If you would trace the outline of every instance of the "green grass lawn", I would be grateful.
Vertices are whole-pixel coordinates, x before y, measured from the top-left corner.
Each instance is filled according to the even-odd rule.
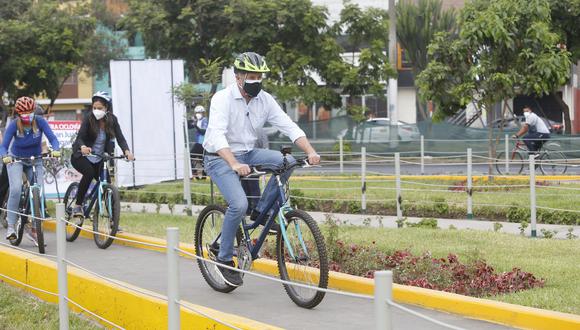
[[[431,205],[444,202],[452,206],[466,208],[467,202],[467,193],[460,188],[464,186],[466,182],[441,180],[425,180],[418,178],[407,178],[402,180],[402,190],[403,204],[420,205]],[[475,180],[474,184],[473,203],[476,215],[479,207],[497,208],[506,209],[511,206],[518,206],[524,208],[529,208],[530,198],[529,183],[523,180],[501,180],[494,184]],[[358,204],[361,200],[361,179],[357,176],[346,176],[338,177],[334,176],[330,178],[318,177],[294,177],[290,186],[292,190],[299,190],[308,198],[320,200],[351,200]],[[580,183],[560,182],[551,181],[547,185],[537,185],[537,206],[569,210],[579,210],[577,206],[580,201]],[[396,196],[394,180],[386,179],[368,179],[366,186],[366,198],[368,203],[377,202],[394,201]],[[179,196],[183,193],[183,181],[177,181],[145,186],[140,189],[127,191],[127,193],[136,194],[140,196],[149,193],[155,196],[163,194]],[[209,195],[210,190],[208,181],[192,181],[192,194]],[[517,187],[508,188],[502,187],[506,185],[512,185]],[[220,194],[216,188],[216,194]]]
[[[59,329],[59,322],[58,307],[53,304],[46,303],[17,288],[14,288],[7,284],[0,282],[0,328],[13,330],[22,329]],[[104,328],[93,322],[89,321],[71,313],[70,318],[70,329],[101,329]]]
[[[547,280],[544,288],[524,291],[518,293],[491,297],[492,299],[527,306],[553,310],[569,313],[580,314],[580,240],[533,239],[507,234],[469,230],[445,230],[413,228],[395,229],[346,226],[340,226],[339,237],[342,241],[368,245],[374,240],[376,245],[386,252],[407,249],[417,255],[430,250],[434,257],[444,257],[451,253],[457,254],[462,262],[474,259],[484,259],[498,271],[508,271],[516,267]],[[181,242],[193,243],[194,221],[191,217],[150,214],[122,213],[121,224],[125,231],[164,238],[166,227],[179,227]]]

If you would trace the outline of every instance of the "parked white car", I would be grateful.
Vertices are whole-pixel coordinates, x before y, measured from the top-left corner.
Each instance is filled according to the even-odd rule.
[[[391,141],[390,131],[391,127],[390,118],[373,118],[361,123],[355,128],[353,130],[353,134],[352,139],[358,143],[383,143]],[[419,140],[421,135],[416,125],[409,124],[399,121],[397,126],[398,134],[398,141],[410,141]]]

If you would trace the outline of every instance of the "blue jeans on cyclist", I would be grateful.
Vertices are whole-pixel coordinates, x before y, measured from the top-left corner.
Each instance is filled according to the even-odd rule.
[[[523,138],[524,142],[526,145],[530,154],[536,154],[546,141],[550,138],[550,134],[534,132],[528,132]]]
[[[32,164],[30,160],[24,160],[21,162],[16,162],[7,165],[7,169],[9,182],[9,196],[7,206],[8,211],[18,211],[23,182],[22,175],[24,171],[30,183],[31,182],[33,174]],[[36,169],[37,183],[42,190],[44,178],[43,180],[44,169],[42,159],[34,159],[34,165]],[[16,224],[17,218],[17,214],[13,212],[8,212],[7,217],[8,225],[12,227]]]
[[[232,170],[225,160],[218,156],[205,155],[205,168],[207,173],[215,183],[226,201],[228,205],[224,219],[221,236],[221,242],[218,257],[219,261],[232,261],[235,235],[239,227],[242,220],[246,214],[248,207],[248,201],[238,174]],[[282,167],[283,163],[283,157],[281,153],[273,150],[259,149],[255,149],[242,154],[235,154],[236,159],[241,163],[250,165],[250,167],[258,165],[274,169],[278,169]],[[273,176],[269,181],[256,207],[257,211],[261,212],[273,201],[279,197],[277,182]],[[289,171],[280,177],[285,183],[291,174]],[[289,164],[295,164],[295,159],[290,155],[286,155]]]

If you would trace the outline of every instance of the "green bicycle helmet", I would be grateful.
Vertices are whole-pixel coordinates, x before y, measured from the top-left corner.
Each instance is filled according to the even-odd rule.
[[[246,52],[237,56],[234,62],[234,66],[235,70],[248,72],[252,72],[265,73],[271,71],[268,67],[264,58],[260,55],[256,53],[252,52]]]

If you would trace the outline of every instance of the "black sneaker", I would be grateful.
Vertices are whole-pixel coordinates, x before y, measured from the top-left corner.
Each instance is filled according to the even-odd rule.
[[[237,287],[242,285],[243,283],[242,277],[240,272],[222,267],[216,265],[215,267],[217,272],[225,283],[233,287]],[[231,267],[235,267],[234,261],[226,261],[216,260],[218,263],[226,265]]]
[[[274,222],[269,231],[270,233],[275,234],[280,230],[280,227],[278,223],[276,222]],[[257,221],[256,220],[260,214],[260,211],[253,209],[250,215],[250,220],[255,221]],[[260,225],[265,226],[266,223],[269,217],[265,217],[261,220]]]

